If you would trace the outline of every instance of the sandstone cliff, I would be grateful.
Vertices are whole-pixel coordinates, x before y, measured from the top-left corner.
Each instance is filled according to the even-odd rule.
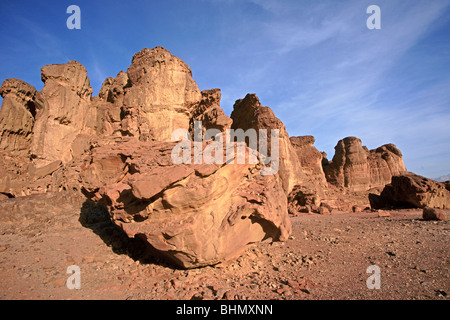
[[[330,213],[335,210],[360,212],[369,206],[369,196],[373,208],[404,205],[448,208],[448,185],[437,185],[407,173],[400,151],[391,143],[369,151],[358,138],[350,137],[338,141],[332,161],[314,147],[315,138],[311,136],[289,137],[284,125],[269,107],[263,107],[256,94],[249,94],[235,102],[231,116],[225,115],[220,105],[221,89],[199,90],[188,65],[162,47],[142,50],[134,55],[128,69],[104,80],[98,95],[93,97],[87,71],[78,61],[45,66],[40,70],[44,87],[40,93],[32,86],[18,79],[6,79],[0,88],[0,93],[4,99],[0,113],[0,200],[36,193],[74,191],[106,206],[109,210],[111,221],[122,228],[126,235],[143,239],[149,248],[184,268],[212,265],[236,256],[251,243],[270,238],[275,241],[288,239],[291,229],[288,213]],[[201,142],[200,158],[212,150],[223,155],[233,154],[233,158],[219,163],[174,163],[171,150],[182,143],[181,152],[195,159],[195,141],[170,142],[175,129],[184,129],[194,141],[194,133],[203,135],[210,128],[223,135],[224,144],[218,145],[211,141]],[[256,155],[256,163],[235,164],[237,145],[243,146],[247,156]],[[226,139],[240,130],[241,141],[229,143]],[[275,169],[272,174],[261,174],[269,167]]]
[[[350,191],[366,191],[373,188],[382,188],[391,181],[392,176],[407,172],[406,171],[401,152],[392,144],[388,144],[373,150],[369,150],[361,144],[361,140],[355,137],[348,137],[339,141],[335,148],[335,154],[331,162],[324,166],[324,171],[328,182],[338,187],[346,189]]]
[[[271,137],[273,128],[279,130],[278,153],[278,157],[273,159],[279,161],[278,168],[278,173],[281,178],[285,192],[288,194],[297,185],[301,183],[303,174],[301,170],[301,166],[296,153],[289,139],[289,136],[283,123],[277,118],[269,107],[263,107],[255,94],[247,94],[245,98],[237,100],[234,105],[231,117],[233,121],[231,128],[236,130],[241,129],[245,131],[249,129],[254,129],[257,135],[258,141],[256,145],[258,149],[262,140],[267,141],[267,156],[271,158],[272,154],[271,146],[272,142]],[[266,136],[260,135],[259,129],[266,129]]]

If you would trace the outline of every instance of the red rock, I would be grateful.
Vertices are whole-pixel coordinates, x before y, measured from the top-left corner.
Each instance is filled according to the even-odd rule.
[[[0,88],[0,94],[3,98],[3,102],[0,111],[0,149],[15,152],[20,151],[27,152],[32,141],[35,118],[38,106],[39,94],[34,87],[18,79],[6,79]]]
[[[423,219],[426,220],[435,220],[446,221],[447,219],[447,215],[445,211],[441,209],[432,208],[428,207],[425,207],[423,210]]]
[[[189,129],[190,110],[201,101],[202,97],[197,85],[192,78],[192,73],[188,65],[165,49],[160,46],[153,49],[144,49],[134,55],[130,66],[127,70],[129,82],[124,94],[122,111],[124,116],[122,120],[121,127],[123,134],[137,137],[143,141],[151,140],[164,141],[171,141],[172,132],[176,129]]]
[[[367,191],[372,188],[383,187],[390,182],[392,176],[404,173],[406,172],[401,153],[393,144],[388,144],[374,150],[369,150],[362,146],[360,139],[353,137],[348,137],[339,141],[335,148],[335,154],[332,161],[323,167],[328,182],[339,187],[345,188],[351,191]]]
[[[215,166],[209,175],[196,175],[197,169],[206,165],[175,165],[170,163],[171,150],[177,143],[139,142],[133,139],[116,139],[112,140],[99,140],[96,148],[92,150],[90,165],[81,173],[85,188],[98,200],[102,200],[109,208],[113,222],[121,227],[129,237],[137,237],[147,242],[149,246],[179,266],[185,268],[212,265],[237,256],[250,244],[268,238],[275,240],[287,240],[291,232],[291,225],[287,213],[287,203],[278,175],[262,176],[259,171],[249,174],[254,165],[229,163],[221,166]]]
[[[205,90],[201,92],[202,98],[199,104],[194,106],[191,111],[191,116],[189,126],[189,130],[191,134],[191,137],[193,137],[194,131],[194,121],[201,121],[202,125],[202,133],[209,129],[215,129],[223,133],[228,129],[230,129],[232,121],[228,116],[226,116],[220,106],[221,94],[220,89],[213,89],[209,90]]]
[[[411,173],[401,175],[393,176],[391,183],[385,186],[385,187],[379,196],[372,194],[370,196],[371,207],[375,209],[411,207],[420,208],[428,207],[445,209],[450,208],[450,192],[445,188],[445,184]]]
[[[94,133],[94,131],[89,129],[86,125],[91,115],[90,110],[91,97],[92,91],[86,69],[79,63],[75,61],[71,61],[66,64],[60,64],[44,66],[41,70],[41,78],[45,85],[41,92],[42,97],[44,101],[43,105],[36,117],[35,125],[33,131],[33,139],[31,147],[31,151],[37,165],[41,166],[60,159],[64,163],[71,161],[73,156],[71,148],[74,141],[78,134],[85,133]]]
[[[267,155],[271,157],[271,129],[279,129],[279,168],[278,173],[282,181],[285,192],[289,194],[295,186],[301,184],[303,176],[299,159],[289,139],[289,136],[283,123],[277,118],[269,107],[263,107],[255,94],[247,94],[245,98],[236,101],[234,105],[231,117],[233,121],[231,128],[235,130],[240,129],[245,130],[252,129],[256,130],[257,134],[259,129],[267,129]],[[258,135],[258,142],[260,138]]]

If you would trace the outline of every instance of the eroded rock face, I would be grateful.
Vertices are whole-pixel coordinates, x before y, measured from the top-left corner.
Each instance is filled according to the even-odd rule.
[[[41,70],[41,78],[45,85],[41,93],[42,97],[45,102],[37,116],[33,131],[34,135],[31,147],[31,152],[36,159],[35,162],[42,165],[58,160],[67,163],[73,158],[72,150],[72,145],[78,134],[87,133],[94,133],[87,125],[88,119],[92,119],[92,110],[90,110],[91,95],[92,91],[86,69],[79,63],[75,61],[71,61],[66,64],[60,64],[44,66]]]
[[[83,157],[90,145],[91,140],[99,137],[122,136],[132,136],[136,139],[144,140],[165,141],[169,140],[174,129],[189,129],[190,120],[199,120],[208,128],[223,130],[230,127],[231,119],[225,115],[220,107],[220,89],[205,90],[202,96],[192,77],[190,68],[182,61],[163,48],[158,47],[153,49],[144,49],[134,56],[128,72],[119,72],[115,78],[109,77],[104,82],[98,96],[91,98],[92,92],[86,70],[80,63],[73,61],[67,63],[44,66],[41,70],[41,77],[45,87],[38,93],[35,88],[18,79],[9,79],[4,82],[0,90],[4,99],[0,114],[0,150],[7,152],[0,155],[3,160],[10,159],[14,161],[1,161],[2,185],[0,192],[14,196],[65,189],[80,189],[77,176]],[[61,162],[58,173],[51,173],[36,180],[33,171]],[[72,178],[74,182],[68,181],[67,177]]]
[[[58,189],[55,172],[60,169],[62,164],[61,161],[57,160],[46,165],[38,167],[33,164],[27,156],[18,154],[14,154],[0,150],[0,193],[12,197],[25,196],[38,193],[44,193],[50,191],[58,192]]]
[[[232,163],[223,164],[173,165],[171,158],[171,152],[176,143],[168,142],[138,142],[125,138],[117,138],[113,140],[101,140],[93,150],[90,163],[82,173],[84,187],[93,199],[100,200],[108,206],[113,222],[121,227],[129,237],[137,237],[146,241],[149,246],[165,256],[182,268],[189,268],[215,264],[236,256],[249,244],[268,238],[275,240],[286,240],[291,232],[291,225],[287,213],[287,202],[278,176],[261,176],[258,166]]]
[[[367,191],[372,188],[381,188],[389,182],[392,176],[405,173],[406,169],[403,161],[401,152],[392,144],[388,144],[373,150],[369,150],[361,144],[361,140],[355,137],[348,137],[339,141],[335,148],[335,154],[331,162],[324,165],[324,171],[328,182],[336,186],[347,189],[351,191]]]
[[[221,93],[220,89],[211,89],[201,91],[202,99],[198,105],[195,105],[191,111],[191,116],[189,126],[189,130],[192,138],[194,135],[194,125],[196,121],[201,122],[202,128],[202,133],[210,129],[215,129],[223,133],[225,133],[227,129],[231,128],[232,121],[230,117],[226,116],[221,107],[220,108]]]
[[[382,187],[390,183],[393,176],[402,174],[407,172],[403,161],[402,154],[398,148],[393,144],[387,144],[375,149],[369,151],[368,156],[370,183],[370,188],[377,187]]]
[[[445,209],[450,208],[450,192],[445,188],[445,184],[411,173],[401,175],[393,176],[391,183],[385,186],[385,187],[379,196],[372,194],[370,196],[371,207],[375,209],[392,208],[399,208],[408,207],[423,208],[427,207]]]
[[[244,99],[240,99],[235,102],[231,116],[233,122],[231,128],[235,130],[241,129],[245,131],[252,128],[256,131],[258,139],[258,149],[260,140],[264,138],[267,142],[267,156],[272,157],[271,144],[271,133],[273,129],[279,129],[279,167],[278,173],[282,181],[285,192],[289,194],[295,186],[301,184],[303,174],[301,168],[300,162],[294,149],[289,139],[289,136],[283,123],[277,118],[269,107],[263,107],[255,94],[247,94]],[[259,129],[267,129],[267,137],[259,137]]]
[[[314,147],[315,138],[312,136],[300,136],[296,137],[290,137],[291,144],[296,152],[301,165],[302,170],[306,177],[307,177],[322,188],[326,186],[327,182],[325,176],[322,165],[323,156],[321,152],[318,151],[316,147]]]
[[[0,94],[3,98],[3,102],[0,111],[0,149],[10,151],[23,151],[27,152],[31,144],[33,135],[33,130],[37,108],[37,101],[39,101],[39,94],[34,87],[18,79],[6,79],[0,88]]]
[[[123,109],[122,130],[123,134],[137,137],[142,141],[154,140],[159,141],[171,141],[171,135],[175,129],[189,129],[190,110],[201,101],[202,97],[197,85],[192,78],[192,72],[188,65],[165,49],[160,46],[153,49],[144,49],[133,56],[132,62],[127,71],[129,82],[129,87],[125,89],[125,94],[123,100]]]

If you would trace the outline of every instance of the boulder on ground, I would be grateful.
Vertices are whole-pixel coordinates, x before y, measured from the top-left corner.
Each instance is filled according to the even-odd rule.
[[[101,139],[92,150],[90,163],[81,173],[85,192],[93,199],[105,204],[110,211],[112,221],[123,229],[128,236],[143,239],[152,250],[166,257],[180,267],[185,268],[213,265],[236,256],[250,244],[270,238],[275,241],[288,239],[291,232],[291,226],[287,211],[287,202],[278,175],[261,176],[259,165],[237,164],[233,161],[222,164],[174,164],[171,157],[172,151],[177,144],[172,142],[141,142],[127,138]],[[202,150],[206,150],[208,143],[204,142]]]
[[[408,173],[403,175],[393,176],[390,184],[386,185],[380,195],[371,194],[369,198],[371,203],[371,207],[375,209],[392,208],[421,208],[428,207],[444,209],[450,208],[450,192],[445,188],[445,184],[412,173]]]
[[[426,208],[423,208],[423,219],[426,220],[433,220],[446,221],[447,219],[447,215],[445,211],[441,209],[432,208],[428,207],[424,207]]]

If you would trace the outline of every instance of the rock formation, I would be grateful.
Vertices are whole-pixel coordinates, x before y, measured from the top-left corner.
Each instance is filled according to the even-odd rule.
[[[233,257],[252,243],[266,239],[286,240],[292,230],[288,213],[330,213],[335,210],[360,212],[369,206],[369,196],[373,207],[387,207],[402,204],[448,208],[448,185],[436,184],[406,174],[401,152],[391,143],[369,151],[358,138],[348,137],[338,142],[332,162],[314,147],[314,136],[289,137],[285,127],[270,108],[262,106],[256,94],[249,94],[235,102],[230,118],[220,108],[221,89],[199,90],[188,65],[162,47],[142,50],[134,55],[128,69],[104,80],[98,95],[94,97],[86,69],[77,61],[45,66],[40,70],[44,87],[41,92],[21,80],[7,78],[0,88],[0,93],[4,99],[0,113],[0,201],[10,198],[48,192],[76,191],[106,206],[109,210],[112,222],[122,228],[126,235],[144,240],[150,249],[168,258],[181,267],[188,268],[215,264]],[[237,156],[237,145],[242,146],[248,158],[250,154],[258,156],[255,163],[238,164],[229,160],[210,164],[195,161],[196,146],[201,146],[200,158],[217,154]],[[204,134],[209,128],[225,135],[221,146],[214,141],[204,141],[199,144],[194,134]],[[191,140],[171,141],[176,128],[191,133]],[[174,147],[194,162],[174,163],[172,151]],[[268,167],[273,169],[272,174],[266,175]]]
[[[324,171],[328,182],[338,187],[346,189],[350,191],[366,191],[372,188],[382,188],[390,182],[392,176],[405,173],[406,169],[403,161],[401,152],[392,144],[388,144],[373,150],[369,150],[361,144],[361,140],[355,137],[348,137],[339,141],[335,148],[335,154],[331,162],[324,166]]]
[[[79,134],[93,133],[88,127],[88,122],[92,117],[90,106],[92,90],[86,69],[79,63],[75,61],[71,61],[66,64],[59,64],[44,66],[41,70],[41,78],[44,83],[44,87],[41,92],[44,103],[37,115],[35,125],[33,131],[33,141],[31,147],[31,151],[36,163],[43,165],[60,159],[64,163],[69,162],[73,157],[72,144],[76,139]]]
[[[446,189],[445,184],[411,173],[407,173],[402,175],[393,176],[390,184],[386,185],[380,195],[370,194],[370,202],[373,209],[410,207],[421,208],[428,207],[446,209],[450,208],[450,192]]]
[[[241,129],[245,131],[253,128],[256,132],[258,140],[257,147],[259,151],[260,139],[267,141],[267,155],[271,158],[271,136],[273,128],[279,130],[279,151],[278,155],[279,165],[278,172],[281,178],[285,192],[289,194],[295,186],[301,183],[303,174],[301,170],[301,166],[296,153],[289,139],[289,136],[283,123],[277,118],[269,107],[263,107],[255,94],[247,94],[244,99],[240,99],[235,102],[231,116],[233,122],[231,128],[235,130]],[[259,129],[267,129],[267,138],[259,135]]]
[[[135,55],[127,72],[120,71],[115,78],[109,77],[104,82],[98,96],[92,98],[92,91],[86,69],[79,62],[45,66],[40,70],[44,87],[41,93],[20,80],[9,79],[4,82],[0,91],[4,99],[0,115],[1,147],[0,163],[1,199],[40,193],[83,189],[86,196],[106,205],[110,211],[112,221],[121,227],[129,237],[137,237],[146,241],[151,249],[167,257],[181,267],[186,268],[215,264],[237,255],[250,244],[268,238],[275,240],[286,240],[292,230],[287,213],[287,200],[278,174],[265,176],[260,175],[261,164],[235,164],[225,161],[221,164],[173,164],[171,151],[177,143],[169,142],[174,129],[193,130],[196,121],[202,122],[202,131],[213,129],[224,132],[231,127],[232,120],[224,114],[220,106],[220,89],[213,89],[200,92],[187,65],[164,48],[158,47],[153,49],[144,49]],[[270,111],[267,119],[265,110],[259,120],[262,128],[270,127],[282,129],[283,139],[289,142],[284,126]],[[237,143],[222,145],[224,154]],[[203,142],[204,150],[210,142]],[[22,152],[19,157],[12,154]]]
[[[211,89],[201,91],[202,99],[199,104],[195,106],[191,111],[190,123],[189,124],[189,130],[193,139],[194,135],[194,126],[196,121],[201,122],[202,126],[202,133],[209,129],[215,129],[223,133],[225,133],[227,129],[231,128],[232,121],[223,111],[220,106],[221,94],[220,89]]]
[[[127,71],[129,82],[129,87],[125,89],[125,94],[123,100],[123,107],[122,132],[126,135],[138,137],[142,141],[154,140],[159,141],[170,141],[172,133],[175,129],[184,128],[189,128],[190,114],[191,109],[202,100],[202,96],[198,87],[192,77],[192,72],[188,65],[165,49],[161,47],[157,47],[151,50],[146,48],[133,56],[132,62]]]
[[[322,153],[318,151],[316,147],[314,147],[315,138],[312,136],[300,136],[296,137],[290,137],[290,141],[293,147],[296,152],[301,165],[302,170],[306,177],[315,184],[319,185],[321,188],[326,187],[327,183],[323,169],[322,163],[323,157]]]
[[[138,142],[124,138],[115,139],[99,141],[92,151],[89,167],[82,171],[82,180],[87,192],[96,200],[100,200],[108,206],[113,222],[120,226],[130,237],[137,237],[147,242],[151,248],[164,255],[181,267],[188,268],[215,264],[235,256],[249,244],[269,238],[276,240],[286,240],[292,230],[287,214],[287,203],[278,176],[262,176],[255,165],[227,163],[221,166],[214,164],[184,165],[173,165],[170,154],[176,143],[168,142]]]
[[[0,88],[0,95],[4,98],[0,112],[0,150],[15,151],[20,151],[27,152],[32,142],[33,130],[37,109],[36,100],[39,100],[39,94],[34,87],[18,79],[6,79]]]

